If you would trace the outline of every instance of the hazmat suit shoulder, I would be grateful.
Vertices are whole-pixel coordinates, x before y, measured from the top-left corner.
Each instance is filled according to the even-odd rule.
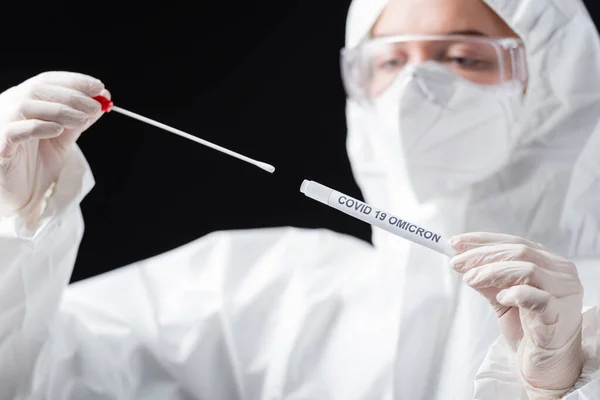
[[[304,343],[318,351],[321,342],[326,342],[327,320],[335,314],[336,292],[357,272],[360,259],[371,253],[370,246],[356,239],[326,231],[286,228],[217,232],[169,252],[67,287],[83,232],[83,220],[78,203],[93,186],[93,178],[83,155],[75,147],[37,226],[28,226],[20,217],[1,217],[0,222],[0,333],[0,399],[183,399],[212,398],[216,399],[259,398],[270,390],[278,398],[287,363],[300,362],[304,354],[296,348]],[[320,311],[308,313],[319,305]]]
[[[111,399],[198,399],[240,399],[283,398],[279,390],[288,363],[298,368],[304,356],[301,344],[314,347],[314,352],[325,348],[329,319],[335,316],[336,293],[356,271],[355,259],[367,248],[351,239],[347,240],[325,230],[310,231],[292,228],[273,228],[256,230],[217,232],[164,254],[73,285],[66,291],[49,345],[41,354],[40,365],[48,363],[41,375],[58,368],[68,371],[68,377],[54,383],[62,385],[76,381],[89,382],[80,394],[88,396],[93,387],[102,387],[103,395]],[[321,305],[321,315],[307,312]],[[73,393],[72,399],[84,398]],[[51,376],[46,385],[52,385]]]

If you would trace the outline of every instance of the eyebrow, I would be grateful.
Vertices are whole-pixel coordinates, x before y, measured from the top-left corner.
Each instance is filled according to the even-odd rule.
[[[454,31],[446,33],[449,35],[462,35],[481,36],[488,36],[488,35],[480,31],[476,30],[461,30],[457,31]]]
[[[467,36],[489,37],[489,35],[481,31],[472,29],[470,30],[460,30],[442,33],[439,34],[443,35]],[[379,35],[374,35],[371,37],[375,38],[379,38],[391,36],[395,36],[394,35],[384,34],[383,35],[377,34]]]

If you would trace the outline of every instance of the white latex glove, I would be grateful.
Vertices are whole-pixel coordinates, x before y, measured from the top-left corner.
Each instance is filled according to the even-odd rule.
[[[504,337],[516,354],[520,373],[526,391],[530,399],[559,399],[573,386],[580,376],[584,360],[584,355],[581,344],[583,289],[579,279],[576,267],[573,263],[552,253],[542,246],[514,236],[485,233],[470,233],[451,238],[450,243],[458,254],[450,260],[451,267],[464,276],[464,281],[488,299],[497,314]]]
[[[100,104],[93,97],[101,94],[110,98],[110,93],[104,89],[104,84],[97,79],[81,74],[65,72],[47,72],[36,76],[0,94],[0,215],[8,215],[35,207],[58,178],[62,169],[69,149],[86,129],[99,119],[102,113]]]

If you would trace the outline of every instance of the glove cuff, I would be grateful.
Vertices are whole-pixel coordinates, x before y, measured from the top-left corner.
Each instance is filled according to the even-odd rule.
[[[532,377],[523,372],[523,366],[519,363],[518,367],[524,388],[530,400],[541,400],[560,399],[570,390],[580,377],[585,359],[584,352],[582,346],[582,328],[580,324],[577,330],[565,345],[560,348],[555,350],[541,349],[529,343],[530,349],[527,345],[519,346],[517,360],[536,358],[536,376]],[[525,358],[522,354],[526,352],[530,353]]]
[[[85,158],[77,146],[73,147],[66,159],[65,165],[55,184],[51,184],[49,188],[33,199],[24,208],[9,216],[0,216],[0,236],[27,238],[34,238],[53,220],[58,216],[63,214],[73,207],[77,207],[94,185],[94,180]]]

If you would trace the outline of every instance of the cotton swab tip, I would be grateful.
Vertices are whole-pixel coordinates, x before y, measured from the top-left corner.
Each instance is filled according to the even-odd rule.
[[[275,167],[269,164],[262,162],[256,162],[256,164],[255,165],[264,170],[270,173],[272,173],[275,171]]]

